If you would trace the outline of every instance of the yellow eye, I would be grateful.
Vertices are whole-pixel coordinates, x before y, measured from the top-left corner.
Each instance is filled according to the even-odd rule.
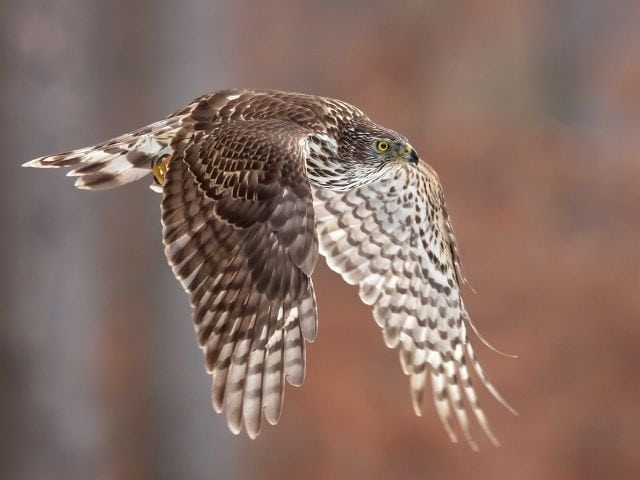
[[[380,152],[384,152],[388,150],[389,149],[389,145],[387,141],[378,141],[376,144],[376,149]]]

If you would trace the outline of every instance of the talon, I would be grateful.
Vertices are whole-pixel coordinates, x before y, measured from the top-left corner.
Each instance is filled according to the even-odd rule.
[[[166,180],[166,175],[168,168],[168,164],[172,155],[166,154],[157,161],[153,163],[152,167],[152,171],[154,178],[155,182],[159,185],[164,185]]]

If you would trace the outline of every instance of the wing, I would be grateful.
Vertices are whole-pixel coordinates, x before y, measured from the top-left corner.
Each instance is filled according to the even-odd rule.
[[[305,371],[305,341],[314,341],[317,323],[314,292],[310,276],[318,254],[312,198],[302,159],[300,139],[305,133],[299,127],[279,121],[240,121],[195,132],[183,150],[178,150],[169,164],[162,203],[163,240],[166,254],[175,274],[191,297],[198,340],[205,353],[207,370],[213,375],[212,402],[217,413],[225,409],[229,428],[237,434],[244,426],[250,437],[258,436],[263,411],[268,423],[276,424],[281,414],[285,377],[291,385],[302,385]]]
[[[477,360],[466,330],[468,316],[461,298],[459,281],[463,278],[451,225],[447,215],[440,185],[435,173],[422,161],[418,166],[406,165],[392,171],[375,183],[346,192],[336,192],[324,189],[313,189],[320,250],[330,268],[339,273],[350,284],[359,285],[360,299],[372,307],[375,320],[382,329],[386,345],[391,348],[398,347],[403,371],[410,376],[411,397],[415,413],[421,416],[421,405],[428,372],[437,413],[452,441],[457,441],[451,425],[451,409],[455,414],[463,432],[473,449],[477,448],[470,434],[466,403],[490,439],[497,444],[478,401],[467,366],[469,362],[482,382],[497,399],[511,410],[490,382]]]

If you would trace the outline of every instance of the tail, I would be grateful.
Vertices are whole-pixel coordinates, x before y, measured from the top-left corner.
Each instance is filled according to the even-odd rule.
[[[138,180],[150,173],[155,165],[161,160],[172,154],[171,142],[181,127],[182,121],[181,117],[170,117],[166,119],[144,127],[134,132],[128,133],[94,146],[79,149],[55,155],[41,157],[24,163],[23,167],[50,168],[65,167],[74,168],[66,175],[76,177],[75,186],[80,189],[97,190],[113,188]]]

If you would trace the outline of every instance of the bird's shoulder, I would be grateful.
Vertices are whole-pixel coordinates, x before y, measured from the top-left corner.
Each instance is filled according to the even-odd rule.
[[[356,118],[367,118],[361,110],[349,103],[338,99],[302,93],[274,90],[226,89],[212,92],[198,97],[173,113],[168,117],[179,117],[194,130],[207,130],[224,123],[235,123],[257,121],[289,122],[313,131],[330,133],[339,131]]]

